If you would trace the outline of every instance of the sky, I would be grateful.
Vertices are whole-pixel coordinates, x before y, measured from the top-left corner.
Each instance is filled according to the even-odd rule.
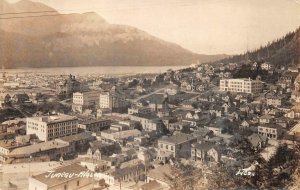
[[[196,53],[209,54],[233,54],[244,53],[247,49],[252,50],[266,44],[270,41],[283,36],[287,33],[294,30],[300,26],[300,0],[32,0],[34,1],[41,2],[58,10],[62,13],[67,13],[76,12],[78,13],[95,11],[108,22],[114,24],[123,24],[136,27],[164,40],[179,44],[183,47]],[[18,1],[16,0],[6,0],[11,3]]]

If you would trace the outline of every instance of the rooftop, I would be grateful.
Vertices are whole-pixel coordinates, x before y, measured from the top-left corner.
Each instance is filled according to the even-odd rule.
[[[60,140],[68,142],[72,142],[82,140],[89,139],[93,137],[92,132],[87,131],[85,132],[76,134],[76,135],[67,136],[59,138]]]
[[[69,143],[61,141],[57,139],[58,140],[54,140],[40,143],[34,144],[27,146],[17,148],[11,151],[10,156],[28,155],[38,152],[43,151],[54,149],[61,148],[69,146]]]
[[[50,177],[46,177],[50,173],[46,172],[41,174],[32,177],[32,178],[37,180],[44,184],[45,184],[49,187],[55,186],[60,184],[80,177],[76,176],[78,175],[74,175],[71,177],[56,177],[52,178]],[[70,165],[61,167],[54,170],[56,174],[57,173],[80,174],[78,173],[89,171],[89,170],[84,167],[77,164],[72,164]]]
[[[15,140],[11,140],[11,139],[9,140],[1,140],[0,142],[0,146],[1,148],[10,149],[19,148],[17,147],[25,146],[23,145],[18,144]]]
[[[192,140],[196,139],[197,138],[192,135],[185,134],[183,133],[179,133],[181,134],[172,135],[174,136],[164,137],[160,138],[159,141],[162,142],[170,143],[175,144],[179,144]]]
[[[65,121],[75,120],[78,118],[74,116],[71,116],[63,114],[58,114],[56,115],[42,116],[27,118],[30,119],[36,120],[41,122],[45,122],[49,124],[52,123],[64,122]]]

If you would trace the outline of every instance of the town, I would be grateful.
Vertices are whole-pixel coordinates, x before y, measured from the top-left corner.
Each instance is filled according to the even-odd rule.
[[[300,66],[276,67],[265,61],[247,61],[242,64],[217,62],[210,64],[194,64],[184,69],[174,70],[156,74],[144,74],[128,76],[105,76],[91,75],[81,76],[34,73],[9,73],[3,67],[0,82],[1,93],[0,98],[0,154],[2,178],[1,188],[38,190],[55,189],[73,190],[80,189],[123,189],[128,190],[199,189],[216,189],[237,187],[246,188],[268,188],[272,187],[283,188],[296,185],[299,178],[300,122]]]

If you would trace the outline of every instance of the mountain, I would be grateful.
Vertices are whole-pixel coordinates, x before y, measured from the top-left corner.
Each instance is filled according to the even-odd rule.
[[[272,42],[270,42],[266,45],[259,48],[255,50],[247,52],[244,54],[232,56],[218,61],[217,62],[229,63],[233,62],[238,63],[244,63],[248,61],[264,62],[265,61],[273,64],[275,68],[279,68],[282,66],[288,67],[292,67],[298,65],[300,66],[300,27],[294,31],[287,34],[283,37],[279,39],[277,39]]]
[[[4,0],[0,0],[0,11],[3,13],[18,13],[22,12],[23,14],[8,14],[0,16],[0,52],[0,61],[4,64],[6,68],[31,67],[92,66],[135,66],[139,65],[143,66],[182,65],[189,65],[193,63],[214,61],[226,57],[226,55],[207,55],[197,54],[187,50],[175,44],[164,41],[136,28],[128,26],[110,24],[97,14],[92,12],[81,14],[61,14],[54,9],[43,4],[26,0],[22,0],[13,4],[8,3]],[[2,19],[13,17],[15,19]],[[41,11],[45,13],[36,13]]]

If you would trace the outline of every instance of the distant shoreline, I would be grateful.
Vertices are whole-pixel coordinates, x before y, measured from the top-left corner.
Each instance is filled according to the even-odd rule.
[[[90,66],[86,67],[52,67],[44,68],[46,67],[40,68],[27,68],[9,69],[5,69],[5,70],[8,74],[13,73],[39,73],[49,75],[69,75],[69,74],[82,76],[85,75],[128,75],[145,74],[149,74],[162,73],[167,71],[171,69],[172,70],[178,70],[189,67],[187,66]]]

